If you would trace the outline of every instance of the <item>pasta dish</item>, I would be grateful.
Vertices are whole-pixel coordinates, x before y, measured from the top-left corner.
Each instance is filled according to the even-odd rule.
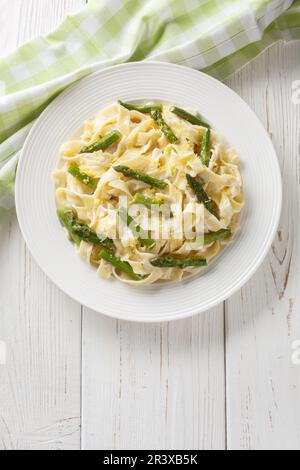
[[[86,122],[76,138],[62,145],[58,166],[53,174],[55,184],[57,212],[60,221],[81,257],[96,268],[99,275],[104,278],[114,277],[123,282],[139,286],[162,281],[179,281],[203,270],[233,238],[239,227],[239,218],[244,204],[243,189],[239,156],[195,111],[182,109],[174,105],[157,103],[130,104],[119,101],[102,110],[92,119]]]

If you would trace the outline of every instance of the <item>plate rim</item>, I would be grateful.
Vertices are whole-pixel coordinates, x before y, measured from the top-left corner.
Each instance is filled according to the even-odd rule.
[[[70,85],[50,102],[35,121],[26,138],[20,156],[16,175],[15,190],[15,201],[17,218],[21,231],[23,237],[31,255],[42,271],[53,283],[61,291],[83,306],[91,310],[111,318],[138,323],[159,323],[180,320],[198,315],[210,310],[226,301],[239,291],[254,275],[262,265],[270,249],[276,234],[280,220],[282,210],[283,198],[283,186],[281,170],[276,150],[269,134],[255,112],[240,95],[224,83],[209,75],[197,70],[183,65],[166,62],[149,60],[145,61],[130,62],[111,66],[106,68],[92,73]],[[274,158],[273,160],[278,192],[278,203],[274,215],[273,227],[269,234],[260,257],[247,273],[246,276],[242,276],[233,288],[228,289],[228,294],[222,296],[222,299],[215,299],[208,303],[207,307],[203,308],[195,306],[192,312],[185,312],[181,314],[171,315],[167,318],[161,315],[152,319],[147,317],[147,318],[130,317],[129,315],[121,315],[116,312],[101,311],[97,310],[87,302],[83,302],[76,295],[69,293],[67,289],[63,288],[57,283],[55,279],[40,263],[34,251],[31,241],[28,239],[21,215],[21,200],[20,195],[21,191],[19,185],[25,152],[33,134],[43,119],[45,114],[55,107],[57,102],[63,100],[65,96],[71,93],[79,84],[84,86],[84,82],[111,71],[116,71],[121,68],[129,68],[139,66],[150,66],[152,65],[188,70],[190,74],[206,76],[204,77],[220,86],[222,86],[244,103],[260,127],[269,143],[270,147],[273,151]]]

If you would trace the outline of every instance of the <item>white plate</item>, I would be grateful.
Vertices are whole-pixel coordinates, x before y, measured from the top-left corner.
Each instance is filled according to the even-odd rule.
[[[143,62],[117,66],[95,74],[79,82],[60,95],[43,113],[33,128],[25,144],[18,169],[16,185],[16,202],[18,218],[23,235],[32,254],[45,273],[67,294],[91,309],[116,318],[144,322],[168,321],[185,317],[202,312],[218,304],[229,297],[246,283],[261,264],[270,247],[276,231],[281,210],[282,192],[281,177],[277,158],[270,139],[257,117],[239,96],[220,82],[195,70],[171,64]],[[96,271],[77,256],[74,247],[67,239],[56,217],[53,184],[51,174],[57,163],[59,145],[71,138],[84,121],[119,98],[125,101],[153,99],[176,103],[182,106],[197,109],[214,127],[241,154],[246,203],[242,220],[242,229],[233,242],[202,276],[193,278],[178,284],[156,285],[140,289],[125,285],[116,280],[103,280],[96,275]]]

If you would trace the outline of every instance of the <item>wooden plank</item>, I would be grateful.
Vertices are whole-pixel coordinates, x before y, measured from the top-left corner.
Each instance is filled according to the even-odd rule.
[[[254,109],[270,133],[279,157],[283,176],[284,190],[284,203],[280,227],[271,251],[263,266],[247,286],[227,303],[227,380],[228,416],[228,444],[230,449],[281,450],[300,450],[300,366],[292,363],[292,343],[300,338],[300,319],[299,315],[300,301],[299,287],[300,283],[299,264],[299,196],[299,119],[300,107],[292,103],[292,83],[300,78],[300,65],[299,60],[300,42],[285,46],[281,44],[276,46],[247,67],[228,82]]]
[[[216,309],[191,319],[173,323],[152,325],[134,324],[105,318],[97,313],[85,310],[83,319],[82,420],[82,449],[225,449],[225,406],[223,305]]]
[[[58,290],[43,274],[32,259],[21,236],[14,211],[2,223],[0,253],[0,341],[5,342],[7,350],[7,365],[0,365],[0,449],[78,449],[80,445],[80,381],[81,349],[81,308]],[[5,0],[1,2],[0,17],[0,54],[7,53],[19,44],[38,34],[45,33],[57,25],[68,12],[72,12],[82,4],[82,0],[53,0],[45,2],[9,0]]]

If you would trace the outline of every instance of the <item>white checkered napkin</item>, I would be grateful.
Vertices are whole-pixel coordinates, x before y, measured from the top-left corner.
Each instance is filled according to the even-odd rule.
[[[44,38],[40,37],[23,46],[7,57],[0,59],[0,208],[12,206],[14,182],[19,152],[34,120],[56,95],[71,84],[94,71],[102,69],[110,65],[124,62],[152,59],[184,64],[223,79],[244,65],[276,40],[300,38],[300,0],[214,0],[100,0],[90,0],[87,6],[79,13],[66,19],[58,29]]]

